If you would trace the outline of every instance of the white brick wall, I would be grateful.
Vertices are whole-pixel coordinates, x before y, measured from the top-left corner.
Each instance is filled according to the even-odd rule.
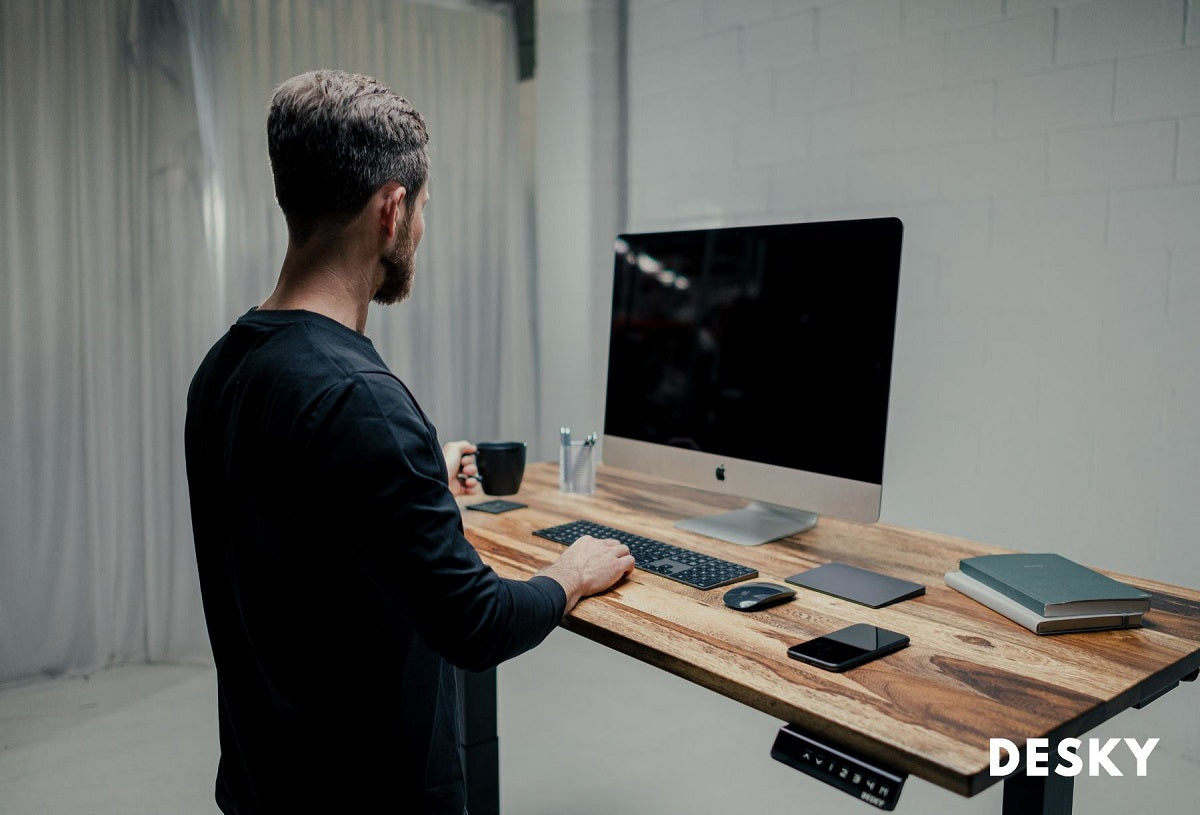
[[[776,117],[765,123],[763,127],[745,127],[737,129],[735,137],[735,151],[734,158],[736,166],[751,166],[787,162],[797,155],[803,155],[808,153],[811,128],[811,115]]]
[[[739,30],[741,41],[741,65],[743,70],[768,68],[809,59],[815,51],[815,12],[807,11],[782,18],[745,26]]]
[[[939,151],[923,148],[917,150],[858,158],[848,166],[848,201],[853,204],[886,204],[931,201],[941,199],[943,157]]]
[[[794,66],[790,51],[785,49],[780,60],[781,67],[773,68],[774,112],[785,115],[816,110],[830,110],[846,104],[846,100],[853,98],[854,88],[854,63],[850,57],[832,58],[815,58]],[[631,96],[636,98],[638,94],[637,88],[631,87]],[[762,60],[761,55],[753,60]]]
[[[1008,251],[1015,247],[1026,247],[1032,255],[1050,257],[1055,263],[1082,253],[1091,255],[1105,245],[1108,219],[1108,197],[1106,193],[1051,195],[1034,194],[996,197],[992,203],[990,250],[997,252]],[[1069,292],[1059,291],[1060,302],[1069,302]],[[1066,287],[1077,284],[1074,278],[1064,277]]]
[[[957,80],[974,80],[1024,74],[1049,67],[1052,61],[1054,26],[1054,15],[1048,12],[1016,17],[953,31],[947,34],[947,75]]]
[[[1186,0],[1098,0],[1064,8],[1059,12],[1056,45],[1056,62],[1061,64],[1102,60],[1131,53],[1172,47],[1181,44]]]
[[[867,100],[896,97],[941,87],[945,78],[945,37],[938,35],[909,38],[895,44],[867,51],[856,56],[853,65],[854,91],[856,99]]]
[[[1070,127],[1102,124],[1112,120],[1114,92],[1115,62],[1038,73],[997,82],[997,132],[1002,135],[1024,132],[1038,132]]]
[[[878,152],[887,149],[891,142],[897,106],[889,100],[860,106],[838,108],[824,112],[813,118],[812,153],[815,157],[834,157]]]
[[[1200,242],[1200,185],[1156,187],[1114,192],[1112,196],[1112,206],[1110,242],[1115,246],[1161,247],[1188,247]]]
[[[804,158],[773,164],[768,177],[769,190],[768,211],[774,213],[812,213],[845,206],[848,201],[848,170],[843,164]],[[641,213],[643,217],[672,220],[676,217],[670,208],[662,210],[643,210],[635,206],[632,210]],[[730,220],[726,213],[724,220]]]
[[[818,46],[821,53],[832,54],[861,51],[894,42],[899,39],[901,12],[901,5],[893,0],[844,0],[840,2],[822,6],[817,12]]]
[[[703,0],[703,10],[705,29],[711,33],[727,30],[736,30],[752,26],[757,23],[774,20],[776,0],[740,0],[736,3],[725,0]]]
[[[677,69],[682,82],[691,85],[707,85],[722,78],[737,74],[739,67],[739,31],[728,29],[717,34],[709,35],[695,41],[679,45],[676,50]]]
[[[668,130],[664,134],[647,137],[630,151],[635,166],[639,168],[638,180],[659,180],[677,181],[682,177],[694,177],[694,167],[706,167],[709,174],[732,169],[732,162],[735,156],[735,133],[731,127],[717,126],[703,129],[692,133],[684,140],[680,130]]]
[[[1166,303],[1200,238],[1200,53],[1194,44],[1196,0],[1072,0],[906,0],[889,3],[861,0],[766,4],[692,3],[690,23],[678,2],[630,1],[630,39],[649,49],[630,58],[630,228],[896,214],[907,222],[903,305],[898,376],[884,506],[893,518],[1024,547],[1024,537],[1007,538],[1011,509],[1029,494],[1071,493],[1092,508],[1111,497],[1096,486],[1111,479],[1136,493],[1154,480],[1106,470],[1103,439],[1132,437],[1166,456],[1162,472],[1174,473],[1200,457],[1200,442],[1174,449],[1145,434],[1160,433],[1167,399],[1179,400],[1164,360],[1172,360],[1193,381],[1200,364],[1189,351],[1200,346],[1200,306],[1193,306],[1194,325],[1163,334],[1147,309],[1080,308],[1106,286],[1132,304],[1134,291],[1113,281],[1136,280],[1152,301]],[[1093,524],[1080,533],[1076,515],[1060,502],[1054,519],[1048,504],[1018,534],[1037,528],[1060,549],[1133,570],[1119,536]],[[1166,560],[1179,556],[1162,574],[1200,584],[1200,556],[1156,526],[1160,518],[1190,517],[1148,490],[1137,496]],[[951,459],[930,466],[917,440],[936,431],[956,441],[936,447]],[[955,476],[960,466],[985,476],[982,487]],[[648,58],[651,43],[662,41],[675,58]],[[1154,421],[1126,426],[1138,410],[1148,410]],[[913,426],[923,415],[941,417],[932,428]],[[710,64],[679,68],[704,53]]]
[[[1195,317],[1200,306],[1200,246],[1192,246],[1179,249],[1172,254],[1171,265],[1171,273],[1167,306],[1168,317],[1182,327]],[[1195,422],[1193,413],[1190,422],[1192,429],[1190,436],[1200,435],[1200,423]],[[1200,386],[1200,378],[1192,368],[1192,386]],[[1200,391],[1195,391],[1196,396],[1200,396]]]
[[[703,9],[698,0],[668,0],[668,2],[639,4],[635,13],[641,18],[638,25],[628,27],[628,50],[631,55],[667,48],[683,43],[692,42],[706,35]],[[543,2],[538,5],[539,10],[555,4]],[[546,73],[538,70],[539,80]]]
[[[1036,11],[1046,11],[1051,10],[1063,4],[1061,0],[1005,0],[1005,12],[1010,15],[1014,16]]]
[[[1184,118],[1179,125],[1179,143],[1176,176],[1179,181],[1200,181],[1200,117]]]
[[[1116,91],[1116,118],[1124,120],[1140,118],[1169,117],[1196,112],[1200,107],[1200,47],[1190,47],[1157,54],[1118,61]]]
[[[911,0],[903,4],[903,29],[906,37],[918,36],[924,33],[942,33],[946,31],[990,21],[999,20],[1002,16],[1004,5],[1003,0]]]
[[[911,95],[907,95],[885,102],[893,110],[891,137],[896,148],[933,147],[970,142],[985,142],[991,138],[994,130],[994,95],[991,83],[973,83]]]
[[[943,188],[947,196],[955,199],[989,195],[1040,191],[1045,187],[1046,167],[1046,138],[1039,135],[1012,139],[973,143],[951,147],[944,150]]]
[[[1173,121],[1154,121],[1050,134],[1048,186],[1050,190],[1112,189],[1145,185],[1162,185],[1173,180],[1175,168],[1177,123]]]
[[[884,519],[1028,550],[1048,548],[1093,564],[1200,587],[1200,297],[1200,0],[628,0],[628,219],[621,230],[896,215],[906,224],[884,494]],[[1192,811],[1197,790],[1191,779],[1174,786],[1161,777],[1075,784],[1078,811]],[[1155,724],[1171,780],[1195,778],[1200,742],[1185,699],[1167,699]],[[922,799],[929,785],[911,784],[905,794],[913,812],[992,812],[998,800]],[[575,133],[545,124],[556,112],[541,108],[541,132]],[[553,74],[539,43],[539,77]],[[564,249],[555,271],[573,270]],[[547,146],[547,155],[562,165],[563,150]],[[597,268],[596,260],[579,257],[578,269]],[[555,229],[543,214],[538,229]]]

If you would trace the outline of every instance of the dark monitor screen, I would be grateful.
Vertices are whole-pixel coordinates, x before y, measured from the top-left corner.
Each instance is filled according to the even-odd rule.
[[[627,234],[617,237],[604,434],[881,485],[900,265],[901,221],[891,218]]]

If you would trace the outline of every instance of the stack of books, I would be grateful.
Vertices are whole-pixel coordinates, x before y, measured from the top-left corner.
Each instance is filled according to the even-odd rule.
[[[1046,634],[1141,627],[1143,613],[1150,608],[1150,595],[1056,554],[1036,554],[1016,553],[965,558],[960,561],[960,570],[944,575],[947,585],[1038,634]]]

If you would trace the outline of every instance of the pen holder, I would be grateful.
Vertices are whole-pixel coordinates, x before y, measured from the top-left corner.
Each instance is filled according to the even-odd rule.
[[[596,463],[595,444],[584,441],[572,441],[560,446],[559,477],[559,488],[561,492],[577,494],[592,494],[595,490]]]

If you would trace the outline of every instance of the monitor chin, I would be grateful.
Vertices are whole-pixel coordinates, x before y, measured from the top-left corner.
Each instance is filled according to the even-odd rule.
[[[677,527],[741,545],[756,545],[803,532],[815,526],[821,514],[862,523],[874,523],[879,519],[882,485],[757,462],[722,457],[696,450],[644,442],[607,434],[603,439],[602,458],[606,465],[632,470],[680,484],[748,501],[749,505],[710,515],[701,515],[676,522]]]

